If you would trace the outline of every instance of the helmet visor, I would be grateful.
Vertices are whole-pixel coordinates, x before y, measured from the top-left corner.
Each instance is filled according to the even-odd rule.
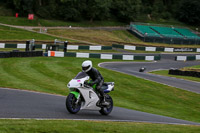
[[[89,66],[83,67],[82,68],[83,71],[87,71],[90,67],[90,64]]]

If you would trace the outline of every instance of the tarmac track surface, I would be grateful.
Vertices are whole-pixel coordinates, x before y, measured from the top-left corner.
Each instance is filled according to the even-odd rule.
[[[200,62],[198,61],[189,61],[185,62],[181,61],[163,60],[164,61],[152,62],[113,62],[103,63],[99,64],[99,66],[105,68],[116,71],[125,73],[131,75],[136,76],[142,78],[160,83],[171,86],[175,87],[189,91],[195,92],[196,93],[200,93],[200,83],[176,78],[163,76],[151,74],[146,72],[157,70],[163,70],[167,69],[168,70],[171,68],[179,68],[197,65],[200,65]],[[139,72],[140,67],[141,68],[144,67],[146,68],[145,72]]]
[[[114,107],[113,112],[108,116],[103,116],[97,111],[89,111],[83,110],[79,112],[80,113],[74,115],[69,113],[68,112],[65,107],[65,101],[66,97],[62,96],[35,92],[19,90],[3,88],[0,88],[0,118],[22,118],[45,119],[62,119],[85,120],[89,120],[116,121],[120,121],[143,122],[155,123],[174,124],[181,124],[196,125],[200,125],[200,123],[197,123],[173,118],[157,115],[132,110],[116,107]]]
[[[62,96],[28,91],[12,89],[4,88],[0,88],[0,118],[22,118],[45,119],[62,119],[85,120],[90,120],[113,121],[120,121],[143,122],[155,123],[174,124],[183,124],[196,125],[200,125],[200,123],[197,123],[168,117],[137,111],[122,108],[118,107],[114,107],[112,113],[108,116],[103,116],[97,111],[93,111],[81,110],[78,114],[74,115],[69,113],[68,112],[65,107],[65,101],[66,97]],[[148,62],[142,63],[131,63],[125,62],[127,63],[103,63],[99,66],[118,71],[138,76],[138,70],[141,66],[145,65],[148,71],[154,70],[158,68],[166,69],[170,67],[181,67],[185,66],[196,65],[200,62],[192,62],[188,63],[182,62],[168,62],[164,61],[164,62],[161,61],[156,63],[156,62],[152,63]],[[142,73],[145,79],[148,74]],[[129,70],[128,72],[124,69]],[[195,81],[191,84],[196,83]],[[130,73],[130,71],[134,73]]]

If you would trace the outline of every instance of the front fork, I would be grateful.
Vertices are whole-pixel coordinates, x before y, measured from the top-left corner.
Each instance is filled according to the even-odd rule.
[[[77,99],[75,103],[77,105],[79,103],[80,99],[80,94],[77,98]]]
[[[80,99],[80,93],[75,91],[70,91],[70,93],[74,95],[77,100],[76,100],[75,104],[79,104],[78,103]]]

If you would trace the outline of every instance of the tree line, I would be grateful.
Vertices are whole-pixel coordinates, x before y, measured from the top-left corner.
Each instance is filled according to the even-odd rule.
[[[148,19],[167,19],[174,18],[186,23],[191,24],[200,25],[200,0],[141,0],[0,0],[5,3],[7,7],[12,9],[17,12],[22,16],[27,16],[27,14],[32,13],[39,17],[49,19],[57,19],[69,21],[78,21],[87,20],[91,21],[98,20],[115,20],[123,22],[137,21],[141,16],[148,16]]]

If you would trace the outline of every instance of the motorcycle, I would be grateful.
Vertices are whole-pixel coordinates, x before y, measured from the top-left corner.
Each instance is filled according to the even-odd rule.
[[[75,114],[82,110],[86,109],[87,110],[94,110],[98,111],[103,115],[107,115],[111,113],[113,108],[113,102],[112,97],[108,95],[108,93],[114,90],[114,82],[106,82],[102,85],[101,89],[104,91],[105,95],[105,99],[106,103],[109,103],[106,105],[102,105],[100,101],[100,95],[95,89],[96,85],[92,86],[90,86],[87,84],[89,79],[89,76],[84,72],[79,72],[74,79],[73,79],[68,83],[67,87],[69,88],[70,92],[66,99],[66,107],[67,109],[70,113]]]

